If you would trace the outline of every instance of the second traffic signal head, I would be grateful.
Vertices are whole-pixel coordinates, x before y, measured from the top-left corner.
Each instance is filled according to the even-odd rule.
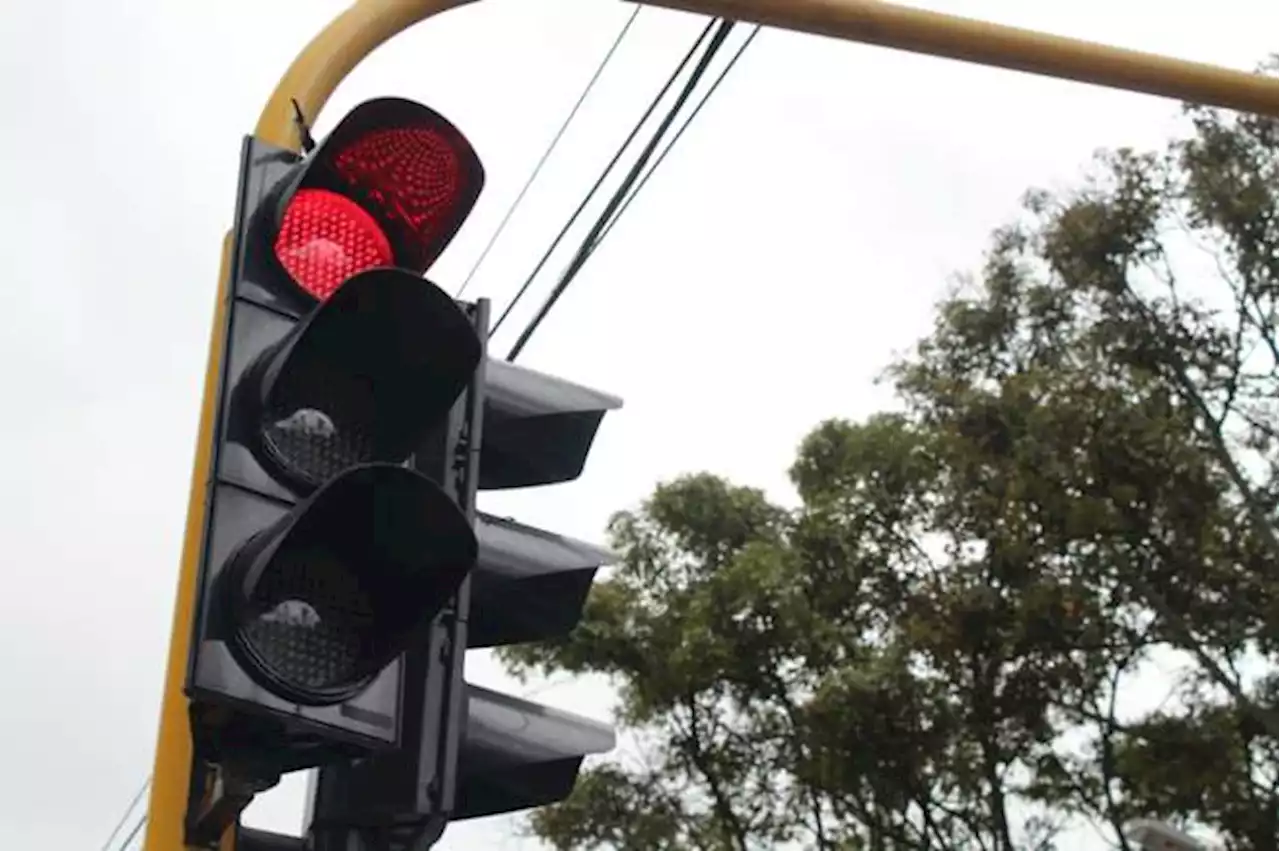
[[[405,840],[393,848],[426,847],[414,841],[438,833],[447,821],[511,812],[561,801],[571,792],[585,757],[612,750],[616,735],[607,725],[465,683],[464,650],[561,639],[578,626],[596,571],[616,558],[605,548],[514,521],[476,512],[478,551],[470,578],[459,594],[458,612],[447,640],[420,648],[405,658],[406,693],[413,693],[421,712],[404,720],[412,746],[361,760],[322,767],[318,775],[312,830],[317,849],[346,848],[350,825],[375,825],[405,831]],[[483,490],[568,482],[581,474],[603,416],[623,403],[612,395],[513,364],[488,359],[482,368],[483,412],[467,439],[480,445],[471,487]]]

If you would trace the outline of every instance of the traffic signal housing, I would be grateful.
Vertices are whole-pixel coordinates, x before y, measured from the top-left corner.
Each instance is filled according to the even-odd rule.
[[[348,849],[353,834],[363,838],[363,847],[400,851],[429,847],[451,821],[528,809],[561,801],[571,792],[584,757],[612,750],[616,736],[609,725],[464,682],[465,650],[564,638],[577,626],[596,571],[615,559],[607,549],[509,519],[476,513],[478,555],[475,569],[464,583],[451,621],[438,624],[450,639],[406,656],[406,688],[415,690],[420,713],[412,741],[399,750],[355,762],[334,763],[321,768],[315,786],[311,835],[316,851]],[[483,399],[476,482],[479,489],[503,489],[566,482],[579,477],[604,415],[622,404],[616,397],[510,363],[489,359],[481,367]]]
[[[403,653],[426,637],[437,614],[453,601],[478,555],[473,516],[459,502],[459,481],[448,464],[426,474],[412,462],[424,447],[467,430],[467,400],[475,398],[484,319],[421,276],[469,214],[483,184],[483,168],[467,140],[445,119],[421,104],[390,98],[365,102],[347,115],[324,142],[304,158],[249,137],[243,150],[222,351],[195,618],[187,676],[195,757],[188,820],[189,839],[198,844],[215,840],[256,791],[273,784],[281,773],[398,747],[405,727]]]
[[[608,725],[517,697],[468,685],[466,722],[459,747],[457,790],[451,816],[455,820],[516,811],[559,802],[571,792],[584,757],[607,752],[615,746],[615,732]],[[481,515],[477,527],[480,554],[471,582],[467,647],[478,649],[566,638],[579,623],[597,570],[615,560],[614,554],[605,548],[505,518]],[[497,490],[563,483],[579,478],[605,414],[622,406],[618,397],[503,361],[490,361],[485,368],[485,419],[478,479],[480,489]]]

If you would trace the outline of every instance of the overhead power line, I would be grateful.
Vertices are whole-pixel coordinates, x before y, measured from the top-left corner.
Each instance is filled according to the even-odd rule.
[[[657,146],[702,77],[714,56],[735,24],[732,20],[719,19],[718,25],[703,55],[668,113],[581,244],[555,287],[517,339],[507,357],[508,362],[515,360],[590,256],[594,244],[649,160]]]
[[[144,781],[101,847],[101,851],[109,851],[115,839],[128,820],[130,815],[141,800],[151,783],[151,778],[149,775]],[[124,844],[127,845],[128,839]]]
[[[708,23],[627,136],[580,203],[502,313],[492,329],[491,334],[497,331],[529,289],[569,230],[576,222],[586,207],[593,199],[606,179],[649,118],[711,32],[715,24],[714,20]]]
[[[599,64],[557,132],[537,163],[520,191],[505,213],[499,224],[464,279],[456,295],[461,296],[503,232],[516,210],[520,205],[541,171],[614,55],[636,19],[643,6],[637,5],[618,33],[609,49]]]
[[[139,818],[130,832],[125,838],[118,851],[127,851],[134,838],[138,835],[143,826],[146,824],[147,816],[145,811]]]
[[[591,254],[600,246],[622,216],[692,123],[761,30],[763,25],[756,24],[734,53],[728,62],[718,75],[653,163],[639,180],[590,249]]]

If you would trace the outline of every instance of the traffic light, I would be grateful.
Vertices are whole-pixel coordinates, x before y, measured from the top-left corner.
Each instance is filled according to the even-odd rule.
[[[615,742],[614,730],[606,725],[515,697],[468,685],[466,721],[459,747],[456,793],[451,816],[454,820],[527,809],[561,801],[571,792],[584,756],[611,751]],[[596,571],[616,558],[606,549],[511,520],[481,515],[477,527],[479,559],[471,581],[468,647],[483,648],[564,638],[578,625]],[[622,405],[616,397],[502,361],[490,361],[486,367],[484,427],[478,479],[480,489],[516,488],[571,481],[580,475],[604,415]]]
[[[305,158],[249,137],[243,150],[205,518],[187,683],[195,757],[188,803],[188,838],[194,844],[214,842],[256,792],[276,783],[281,773],[398,748],[406,726],[403,653],[426,639],[439,612],[452,604],[478,553],[464,461],[449,457],[429,471],[416,459],[459,441],[472,427],[487,316],[455,301],[422,275],[455,234],[474,204],[483,183],[483,168],[468,141],[443,117],[411,100],[377,99],[358,106]]]
[[[405,748],[363,760],[325,765],[316,778],[310,833],[315,851],[359,849],[389,851],[427,848],[451,821],[521,810],[561,801],[571,792],[584,756],[612,750],[615,732],[604,724],[464,682],[465,654],[452,648],[485,648],[565,637],[577,625],[596,570],[614,559],[606,549],[504,518],[477,513],[478,564],[463,585],[454,617],[444,616],[436,624],[450,638],[432,643],[425,653],[406,653],[406,688],[413,690],[420,721]],[[505,362],[487,359],[481,368],[483,399],[476,484],[480,489],[504,489],[570,481],[580,475],[603,415],[622,404],[612,396]]]

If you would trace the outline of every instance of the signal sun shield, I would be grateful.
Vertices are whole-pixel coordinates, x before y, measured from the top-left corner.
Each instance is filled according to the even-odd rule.
[[[481,344],[469,320],[452,298],[430,282],[399,269],[372,269],[349,279],[277,345],[262,354],[243,383],[248,408],[256,418],[256,453],[261,461],[305,493],[353,465],[376,462],[402,463],[410,456],[431,426],[446,415],[471,378],[481,358]]]
[[[370,464],[352,467],[315,492],[282,519],[252,538],[232,557],[223,578],[222,599],[230,649],[251,676],[280,697],[305,705],[327,705],[342,702],[363,689],[429,622],[455,592],[478,554],[476,536],[462,511],[434,482],[408,468],[390,464]]]

